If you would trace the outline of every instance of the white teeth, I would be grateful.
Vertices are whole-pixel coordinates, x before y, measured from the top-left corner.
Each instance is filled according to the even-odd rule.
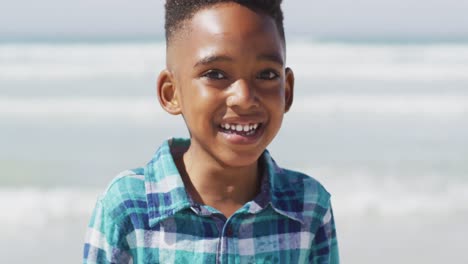
[[[244,125],[238,124],[229,124],[225,123],[227,124],[222,124],[220,125],[223,129],[235,131],[242,132],[247,132],[256,130],[259,126],[259,124],[258,123],[254,124],[248,124]]]

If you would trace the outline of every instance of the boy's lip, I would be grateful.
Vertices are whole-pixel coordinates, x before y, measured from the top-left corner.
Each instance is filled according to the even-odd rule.
[[[229,117],[227,118],[223,118],[219,124],[219,125],[224,124],[238,124],[243,125],[254,124],[265,123],[265,119],[263,118],[251,118],[233,117]]]

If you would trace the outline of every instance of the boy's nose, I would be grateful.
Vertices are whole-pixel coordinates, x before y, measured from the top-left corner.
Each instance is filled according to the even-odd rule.
[[[259,104],[257,96],[255,92],[254,86],[244,79],[240,79],[230,85],[229,90],[229,95],[227,99],[227,107],[238,107],[244,109],[248,109],[252,107],[257,107]]]

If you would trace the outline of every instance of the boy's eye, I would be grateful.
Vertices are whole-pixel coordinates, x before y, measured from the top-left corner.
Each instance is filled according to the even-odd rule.
[[[223,73],[217,70],[209,70],[203,74],[203,78],[204,77],[211,79],[218,80],[225,79],[226,77]]]
[[[272,70],[264,70],[266,71],[262,71],[257,78],[267,80],[271,80],[275,79],[279,77],[279,74]]]

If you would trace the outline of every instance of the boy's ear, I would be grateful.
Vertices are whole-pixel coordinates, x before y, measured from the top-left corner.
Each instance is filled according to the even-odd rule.
[[[177,91],[173,74],[169,70],[165,69],[159,74],[157,84],[157,89],[158,99],[160,104],[164,110],[171,114],[176,115],[181,114],[181,108],[178,100]]]
[[[288,67],[285,70],[286,75],[285,76],[285,113],[289,111],[290,107],[292,106],[294,94],[294,74],[292,70]]]

